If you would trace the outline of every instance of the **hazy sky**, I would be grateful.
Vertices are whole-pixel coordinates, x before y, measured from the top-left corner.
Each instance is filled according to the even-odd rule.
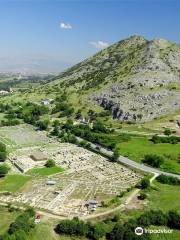
[[[157,37],[163,38],[180,43],[180,0],[98,0],[58,0],[0,0],[0,71],[12,70],[13,71],[22,70],[27,71],[31,70],[42,71],[59,71],[81,60],[90,56],[108,45],[134,34],[142,35],[149,39]]]

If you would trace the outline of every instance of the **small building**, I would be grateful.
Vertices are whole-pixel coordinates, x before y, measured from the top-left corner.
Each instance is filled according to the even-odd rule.
[[[44,161],[48,159],[48,155],[47,157],[43,152],[37,151],[35,152],[30,155],[31,159],[33,159],[35,161]]]
[[[4,90],[0,90],[0,95],[4,95],[9,94],[9,92]]]
[[[49,180],[45,183],[50,186],[57,184],[56,183],[56,181],[50,180]]]
[[[90,123],[90,119],[85,117],[81,117],[79,120],[79,121],[81,124],[88,125]]]
[[[99,203],[95,200],[90,200],[86,202],[85,206],[91,211],[96,211],[98,204]]]
[[[49,105],[53,100],[54,99],[43,99],[41,102],[41,104],[45,105]]]
[[[9,90],[10,93],[13,93],[13,88],[10,87]]]

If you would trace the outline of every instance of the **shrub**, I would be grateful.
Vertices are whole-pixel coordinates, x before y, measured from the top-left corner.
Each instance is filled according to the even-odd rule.
[[[112,115],[110,114],[112,113],[108,110],[105,110],[101,112],[97,115],[100,117],[104,117]]]
[[[77,144],[82,147],[88,148],[88,150],[91,146],[91,144],[84,140],[81,141]]]
[[[102,122],[98,121],[94,123],[93,126],[93,131],[96,132],[107,133],[108,131],[107,127],[102,123]]]
[[[6,152],[6,146],[2,143],[0,141],[0,152]]]
[[[17,240],[21,240],[27,239],[27,235],[30,231],[31,229],[35,227],[34,223],[35,213],[33,209],[29,208],[16,218],[14,222],[10,224],[7,234],[7,235],[14,236],[16,237],[11,239],[13,239]],[[8,239],[10,238],[6,238]]]
[[[119,153],[118,149],[114,149],[112,157],[111,156],[112,161],[117,161],[119,157]]]
[[[88,228],[87,224],[77,218],[72,219],[74,220],[64,220],[60,221],[60,223],[56,226],[55,231],[59,234],[65,234],[72,235],[74,234],[80,236],[86,236],[88,232]]]
[[[143,178],[140,183],[140,188],[142,189],[146,189],[150,187],[150,182],[148,178]]]
[[[171,176],[167,176],[162,174],[160,175],[156,178],[157,181],[163,184],[176,185],[180,185],[180,180],[178,178]]]
[[[142,191],[138,197],[138,199],[143,200],[147,198],[147,194],[143,192]]]
[[[9,167],[5,164],[1,164],[0,167],[0,177],[4,177],[8,172],[9,171]]]
[[[164,143],[177,144],[179,141],[180,143],[180,137],[176,136],[160,137],[162,136],[154,135],[151,140],[152,142],[156,144],[160,143]]]
[[[159,156],[155,154],[148,154],[144,156],[143,163],[145,163],[153,167],[159,168],[161,164],[162,165],[164,161],[164,158],[161,156]]]
[[[138,219],[139,220],[137,220],[140,225],[145,226],[155,225],[159,226],[164,225],[164,226],[168,224],[167,223],[168,219],[167,220],[167,215],[162,212],[161,210],[151,210],[149,211],[148,211],[142,214]]]
[[[179,214],[175,211],[169,211],[168,216],[168,221],[167,225],[171,228],[179,229],[180,231],[180,214]]]
[[[0,162],[4,162],[5,161],[7,157],[7,153],[5,152],[0,152]]]
[[[164,134],[168,136],[171,135],[172,131],[169,129],[165,129],[164,132]]]
[[[104,235],[105,237],[105,229],[102,223],[97,223],[93,225],[92,224],[88,224],[88,229],[89,227],[87,237],[93,240],[97,240],[103,237]]]
[[[46,130],[47,129],[50,122],[47,118],[46,120],[41,120],[37,122],[37,126],[38,126],[40,130]]]
[[[46,162],[45,166],[49,168],[56,166],[55,165],[55,161],[51,159],[50,159]]]

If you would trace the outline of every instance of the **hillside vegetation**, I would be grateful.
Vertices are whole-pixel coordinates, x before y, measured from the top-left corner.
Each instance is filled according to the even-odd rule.
[[[95,55],[65,71],[51,80],[41,91],[47,93],[55,91],[58,92],[58,88],[72,94],[79,100],[79,105],[85,103],[100,106],[111,111],[113,118],[125,121],[131,121],[135,122],[144,121],[148,121],[167,114],[172,113],[180,109],[180,48],[179,46],[163,39],[156,39],[149,41],[139,36],[134,36],[116,43],[109,47],[101,51]]]

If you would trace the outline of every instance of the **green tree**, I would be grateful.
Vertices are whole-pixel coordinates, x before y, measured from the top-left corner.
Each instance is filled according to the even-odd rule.
[[[97,223],[93,225],[91,224],[89,224],[89,230],[87,236],[89,238],[94,240],[98,240],[104,236],[105,236],[105,229],[102,223]]]
[[[164,134],[168,136],[171,135],[172,132],[171,129],[165,129],[164,132]]]
[[[44,119],[46,120],[42,120],[38,121],[37,126],[38,126],[40,130],[47,130],[48,127],[50,122],[49,119]]]
[[[9,167],[5,164],[1,164],[0,167],[0,177],[4,177],[8,172],[9,171]]]
[[[6,152],[6,146],[2,143],[0,141],[0,152]]]
[[[107,239],[110,240],[123,240],[123,236],[124,236],[125,229],[123,225],[119,223],[117,223],[114,227],[111,232],[106,235]]]
[[[4,162],[5,161],[7,157],[7,153],[5,152],[0,152],[0,162]]]
[[[148,154],[144,156],[143,163],[145,163],[153,167],[158,168],[164,163],[164,158],[161,156],[154,154]]]
[[[51,159],[47,160],[47,161],[45,165],[46,167],[50,168],[55,166],[55,161]]]
[[[76,114],[75,118],[78,119],[80,119],[82,116],[80,108],[76,113]]]
[[[147,198],[147,194],[143,192],[142,191],[138,197],[138,199],[143,200]]]
[[[143,178],[140,183],[140,188],[142,189],[146,189],[150,187],[150,182],[148,178]]]
[[[168,226],[171,228],[180,229],[180,214],[179,214],[175,211],[169,211],[168,216]]]
[[[112,161],[117,161],[119,157],[119,152],[117,148],[115,148],[113,152],[112,158],[111,156]]]

